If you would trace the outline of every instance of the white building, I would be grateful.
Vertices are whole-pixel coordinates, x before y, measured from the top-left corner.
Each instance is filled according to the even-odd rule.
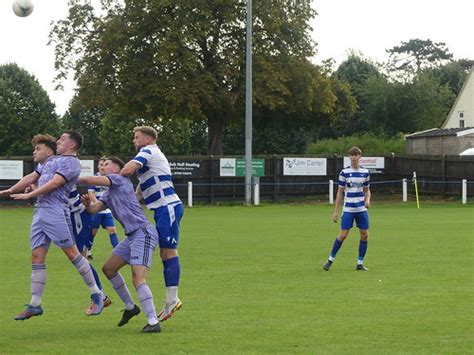
[[[457,155],[469,148],[474,147],[474,68],[471,69],[446,119],[441,128],[434,128],[419,132],[409,134],[405,136],[406,141],[407,153],[411,154],[434,155],[440,155],[444,154]]]
[[[472,67],[458,95],[454,104],[449,113],[447,118],[441,127],[442,129],[447,128],[461,128],[474,127],[474,77],[473,73],[474,69]]]

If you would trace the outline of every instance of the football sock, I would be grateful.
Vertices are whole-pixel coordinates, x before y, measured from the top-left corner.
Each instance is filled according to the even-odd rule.
[[[175,302],[177,300],[178,296],[178,286],[169,286],[171,287],[167,287],[166,303],[170,304]]]
[[[97,285],[90,265],[86,258],[85,258],[80,254],[71,262],[76,268],[89,288],[91,294],[97,293],[101,293],[101,292]]]
[[[180,273],[180,268],[179,257],[177,256],[170,259],[164,260],[163,263],[164,268],[163,271],[165,283],[166,287],[174,286],[178,286],[179,285]]]
[[[335,258],[337,253],[341,247],[343,243],[343,242],[336,238],[334,243],[333,246],[329,259],[330,261],[334,261]]]
[[[138,297],[147,317],[149,325],[153,325],[158,323],[156,312],[153,300],[153,296],[151,291],[147,283],[142,283],[136,287],[136,292],[137,290]]]
[[[118,271],[117,273],[108,278],[112,285],[114,289],[122,301],[124,302],[126,310],[130,310],[134,308],[134,303],[133,301],[130,293],[121,274]]]
[[[41,304],[42,294],[43,294],[46,280],[46,265],[43,263],[32,263],[31,284],[31,293],[32,297],[31,298],[30,305],[36,307]]]
[[[93,274],[95,281],[99,289],[102,290],[103,288],[98,275],[95,269],[92,265],[93,264],[90,264],[91,270]]]
[[[119,241],[118,243],[118,237],[116,233],[111,233],[113,234],[109,234],[110,242],[113,248],[114,248],[118,245]]]
[[[363,260],[365,256],[367,249],[368,245],[368,241],[366,240],[360,240],[359,247],[359,253],[358,260],[358,264],[363,264]]]

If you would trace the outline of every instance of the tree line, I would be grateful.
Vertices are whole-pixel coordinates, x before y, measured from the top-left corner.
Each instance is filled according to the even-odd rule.
[[[57,133],[63,128],[80,130],[85,138],[83,154],[132,154],[132,128],[137,125],[151,125],[160,132],[159,144],[167,154],[180,155],[209,154],[243,154],[245,138],[245,1],[226,0],[217,2],[148,0],[104,1],[99,12],[86,0],[71,0],[68,16],[52,25],[49,42],[55,50],[56,83],[60,89],[62,79],[73,73],[78,88],[67,112],[60,118],[54,112],[54,106],[35,78],[13,64],[0,66],[0,155],[29,154],[31,149],[28,143],[31,136],[39,132]],[[400,133],[407,133],[439,126],[445,118],[473,62],[468,59],[455,60],[444,43],[435,43],[430,40],[412,39],[388,50],[389,60],[385,63],[377,63],[357,52],[350,52],[346,60],[336,67],[332,59],[318,65],[311,62],[317,52],[317,45],[311,38],[310,20],[317,16],[309,0],[293,2],[278,0],[269,5],[265,1],[254,3],[253,38],[253,154],[304,153],[318,141],[346,136],[370,134],[386,138],[400,137]]]

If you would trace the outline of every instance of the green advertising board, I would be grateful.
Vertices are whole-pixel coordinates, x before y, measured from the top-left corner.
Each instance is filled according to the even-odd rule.
[[[252,162],[252,175],[254,176],[263,177],[265,174],[265,159],[253,159]],[[241,158],[237,158],[236,161],[236,176],[240,177],[244,177],[246,174],[246,163],[245,159]]]

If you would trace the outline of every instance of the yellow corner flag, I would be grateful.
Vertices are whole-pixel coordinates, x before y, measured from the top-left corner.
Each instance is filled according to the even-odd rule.
[[[417,207],[418,209],[420,208],[419,199],[418,189],[417,185],[417,181],[416,172],[413,172],[413,183],[415,187],[415,191]]]

